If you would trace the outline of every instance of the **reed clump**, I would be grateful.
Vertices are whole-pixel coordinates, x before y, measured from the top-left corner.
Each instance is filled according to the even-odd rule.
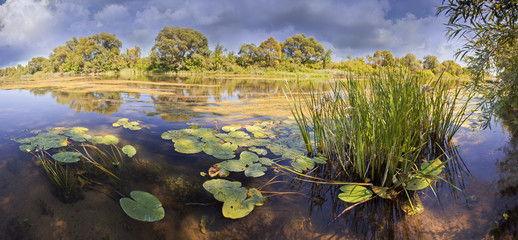
[[[377,186],[388,187],[405,186],[405,183],[420,175],[427,174],[420,169],[422,162],[430,162],[439,157],[436,148],[442,149],[444,154],[452,144],[448,144],[467,117],[465,113],[468,101],[459,102],[463,94],[462,88],[451,88],[451,84],[441,79],[430,80],[401,71],[381,73],[368,79],[357,80],[351,77],[346,80],[334,82],[328,93],[312,88],[306,92],[300,91],[296,94],[287,94],[292,112],[299,126],[309,154],[323,154],[353,179],[372,183]]]

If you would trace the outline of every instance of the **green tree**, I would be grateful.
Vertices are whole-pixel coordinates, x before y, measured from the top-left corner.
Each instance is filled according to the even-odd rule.
[[[518,2],[510,0],[480,0],[466,1],[444,0],[442,4],[437,11],[437,15],[443,14],[449,18],[447,25],[447,35],[450,39],[457,38],[464,39],[466,42],[461,50],[456,53],[462,59],[467,60],[476,82],[483,79],[487,71],[491,70],[495,72],[500,81],[493,89],[488,90],[487,97],[501,109],[512,109],[518,105],[518,8]]]
[[[262,42],[259,46],[259,50],[261,55],[264,59],[265,60],[267,65],[270,66],[275,66],[278,61],[281,57],[281,47],[279,43],[273,37],[269,37],[268,39]]]
[[[167,26],[160,31],[155,39],[155,43],[152,49],[151,58],[159,68],[178,71],[184,68],[186,58],[190,58],[197,54],[207,56],[209,52],[207,38],[201,33],[190,28],[173,27]]]
[[[442,72],[442,66],[437,57],[432,55],[425,55],[423,59],[423,69],[427,70],[431,70],[434,74],[438,74],[438,73]]]
[[[253,65],[258,61],[259,61],[261,55],[261,51],[259,49],[256,45],[252,43],[252,44],[242,44],[238,53],[238,64],[242,66],[243,67],[247,67]]]
[[[303,34],[298,34],[291,37],[288,37],[281,47],[283,53],[285,53],[287,58],[293,59],[303,64],[307,63],[309,61],[317,61],[321,60],[324,54],[324,49],[322,45],[313,37],[308,38]]]
[[[28,63],[26,69],[25,69],[27,74],[33,74],[37,72],[42,71],[46,68],[49,63],[49,60],[43,57],[34,57],[36,58],[32,58]]]
[[[407,53],[405,56],[400,59],[400,65],[404,67],[406,67],[411,71],[415,73],[418,72],[420,67],[420,63],[417,61],[416,56],[412,53]]]
[[[328,49],[325,53],[323,57],[322,58],[322,65],[323,69],[326,69],[328,66],[332,61],[332,50],[330,49]]]
[[[395,60],[392,53],[388,50],[379,51],[379,50],[374,53],[373,58],[372,58],[376,67],[381,67],[379,66],[386,67],[394,67],[395,65]]]

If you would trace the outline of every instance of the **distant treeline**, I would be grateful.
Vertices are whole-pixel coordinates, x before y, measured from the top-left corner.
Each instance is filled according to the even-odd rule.
[[[209,50],[207,38],[201,33],[190,28],[172,27],[166,26],[159,33],[148,57],[141,57],[141,50],[138,46],[121,51],[122,43],[114,34],[102,33],[86,37],[74,37],[63,45],[56,47],[48,58],[42,57],[32,58],[25,67],[21,65],[0,69],[0,75],[9,77],[27,75],[60,73],[83,74],[93,74],[111,72],[122,72],[126,73],[143,72],[177,72],[181,71],[202,72],[207,71],[241,73],[252,72],[312,72],[319,69],[334,69],[358,75],[370,75],[376,73],[380,68],[391,67],[404,67],[415,73],[419,73],[429,76],[440,74],[448,76],[460,76],[466,74],[467,70],[451,60],[440,63],[436,56],[426,55],[423,60],[418,60],[414,54],[409,53],[402,57],[394,57],[389,50],[377,51],[371,56],[352,59],[350,56],[346,61],[333,62],[331,58],[332,50],[326,49],[313,37],[308,37],[304,34],[299,34],[289,37],[283,42],[279,42],[272,36],[259,44],[247,43],[242,45],[237,53],[226,50],[222,45],[217,44],[214,50]]]

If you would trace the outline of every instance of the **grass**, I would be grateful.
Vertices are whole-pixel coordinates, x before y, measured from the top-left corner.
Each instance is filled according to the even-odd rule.
[[[465,114],[467,103],[458,104],[462,92],[460,88],[450,90],[450,84],[440,78],[433,81],[401,71],[381,73],[366,80],[356,80],[352,78],[342,81],[336,81],[329,92],[325,93],[313,88],[306,92],[299,90],[298,94],[287,95],[291,104],[291,111],[299,126],[309,154],[322,153],[354,180],[369,181],[378,187],[404,187],[411,179],[423,177],[427,173],[418,167],[423,163],[432,161],[448,151],[449,141],[467,118]],[[444,150],[438,153],[437,146]]]

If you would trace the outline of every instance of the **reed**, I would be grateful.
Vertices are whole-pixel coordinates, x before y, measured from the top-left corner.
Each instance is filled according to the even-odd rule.
[[[306,92],[299,89],[297,94],[287,94],[293,116],[298,124],[309,154],[322,153],[355,180],[369,181],[378,186],[389,187],[402,184],[413,176],[421,174],[418,166],[424,161],[431,161],[441,156],[432,151],[437,145],[446,147],[451,146],[450,141],[467,117],[465,113],[468,101],[459,104],[462,93],[460,88],[450,90],[450,84],[442,79],[430,80],[403,71],[380,73],[365,80],[357,80],[350,76],[347,80],[334,82],[329,92],[323,92],[312,87]]]

